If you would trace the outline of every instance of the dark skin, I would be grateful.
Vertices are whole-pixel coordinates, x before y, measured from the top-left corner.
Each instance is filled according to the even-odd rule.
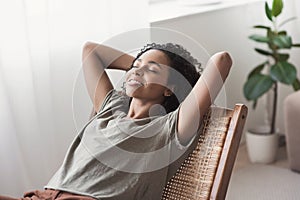
[[[128,96],[133,97],[127,114],[127,118],[143,118],[149,116],[149,111],[153,105],[161,104],[165,96],[170,95],[174,86],[167,84],[169,72],[169,59],[162,51],[153,49],[145,52],[133,65],[134,66],[130,71],[129,69],[134,59],[132,56],[109,47],[92,43],[87,43],[83,50],[83,66],[86,83],[89,94],[93,102],[95,111],[98,111],[106,95],[113,87],[109,78],[104,70],[104,65],[111,69],[128,70],[126,77],[126,91]],[[199,123],[216,97],[223,85],[229,73],[232,63],[230,55],[226,52],[220,52],[213,55],[207,64],[203,73],[189,94],[182,103],[179,112],[177,127],[179,141],[185,145],[194,135]]]

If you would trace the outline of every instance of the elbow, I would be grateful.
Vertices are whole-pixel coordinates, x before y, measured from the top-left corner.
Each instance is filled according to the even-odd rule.
[[[83,50],[87,49],[86,50],[93,48],[95,48],[97,44],[93,42],[88,41],[84,44],[83,49]]]
[[[85,43],[82,49],[82,57],[83,61],[85,59],[94,52],[95,52],[96,48],[98,48],[99,45],[95,43],[91,42],[90,43],[89,41]]]
[[[225,51],[217,53],[213,56],[214,58],[214,62],[216,66],[218,69],[219,73],[220,73],[223,80],[224,81],[225,81],[229,73],[233,62],[231,57],[229,53]]]
[[[233,62],[231,57],[229,53],[225,51],[221,52],[218,53],[220,58],[219,57],[220,65],[221,66],[226,68],[229,69],[231,68]]]

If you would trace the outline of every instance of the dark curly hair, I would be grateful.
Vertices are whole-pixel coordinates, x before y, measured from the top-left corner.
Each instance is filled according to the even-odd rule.
[[[171,112],[178,108],[179,105],[189,93],[194,85],[195,85],[200,76],[202,71],[201,64],[193,57],[191,55],[187,50],[180,45],[171,43],[161,44],[151,43],[143,47],[136,57],[133,63],[144,53],[149,50],[154,49],[162,51],[166,55],[169,60],[170,67],[175,70],[170,70],[170,72],[168,80],[168,84],[175,86],[174,90],[171,96],[166,96],[164,101],[162,105],[165,109],[167,113]]]

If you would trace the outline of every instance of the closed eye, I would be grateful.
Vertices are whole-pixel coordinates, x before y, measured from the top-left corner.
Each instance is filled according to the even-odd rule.
[[[159,72],[149,67],[147,68],[148,70],[149,71],[154,73],[158,73]]]
[[[157,74],[158,72],[159,71],[154,68],[156,67],[145,65],[147,66],[142,66],[147,68],[145,69],[150,72],[155,73]],[[136,69],[141,67],[134,65],[132,65],[130,69],[136,68]]]

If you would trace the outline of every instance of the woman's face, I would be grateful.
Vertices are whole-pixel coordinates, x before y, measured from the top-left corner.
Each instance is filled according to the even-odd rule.
[[[131,97],[138,98],[146,100],[151,100],[158,101],[162,102],[167,93],[171,91],[167,89],[167,84],[169,73],[169,60],[167,56],[161,51],[153,49],[151,49],[142,54],[133,64],[132,69],[127,72],[126,77],[126,94]]]

